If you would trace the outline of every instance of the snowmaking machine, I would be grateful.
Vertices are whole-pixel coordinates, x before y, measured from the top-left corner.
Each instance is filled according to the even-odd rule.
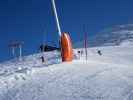
[[[52,1],[52,5],[55,17],[58,30],[58,33],[60,37],[61,54],[62,60],[64,62],[71,62],[73,59],[73,52],[72,43],[70,37],[71,36],[67,33],[62,33],[61,30],[59,22],[56,8],[55,1],[54,0],[50,0]]]
[[[71,61],[73,60],[73,50],[71,41],[70,37],[68,33],[62,33],[61,38],[61,53],[62,61],[68,61],[66,62]]]

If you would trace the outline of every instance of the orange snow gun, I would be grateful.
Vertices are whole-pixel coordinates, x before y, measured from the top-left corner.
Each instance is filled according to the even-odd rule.
[[[70,37],[68,33],[62,33],[61,36],[61,53],[62,61],[65,62],[69,62],[73,60],[73,52],[72,45]]]
[[[56,24],[58,29],[58,33],[60,37],[61,43],[61,51],[62,61],[65,62],[69,62],[73,60],[73,54],[72,45],[70,37],[67,33],[61,33],[61,29],[60,26],[57,12],[55,2],[55,0],[51,0],[52,4],[55,17],[56,21]]]

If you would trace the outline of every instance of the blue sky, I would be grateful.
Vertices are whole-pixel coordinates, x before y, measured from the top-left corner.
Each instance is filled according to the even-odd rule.
[[[57,44],[59,39],[56,26],[55,21],[54,15],[52,10],[51,1],[49,0],[0,0],[0,61],[3,61],[11,58],[10,49],[9,51],[8,44],[13,40],[24,41],[23,54],[25,55],[34,53],[38,51],[38,47],[41,43],[46,41],[51,44]],[[131,0],[54,0],[56,1],[57,9],[61,26],[62,31],[65,32],[69,32],[71,36],[73,43],[75,43],[79,41],[83,38],[84,31],[83,30],[83,25],[87,26],[86,27],[86,31],[88,35],[88,37],[90,37],[96,34],[100,31],[104,29],[104,28],[111,27],[114,25],[125,24],[133,23],[133,11],[132,13],[133,5],[132,7],[133,1]]]

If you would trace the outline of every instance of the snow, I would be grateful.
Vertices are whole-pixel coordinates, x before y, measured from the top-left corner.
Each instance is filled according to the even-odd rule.
[[[133,100],[133,56],[132,49],[133,51],[133,46],[127,44],[123,46],[114,46],[102,47],[88,48],[88,59],[86,62],[84,54],[79,57],[72,62],[67,62],[61,63],[59,53],[56,51],[43,54],[47,58],[47,63],[42,64],[39,58],[42,54],[37,54],[26,57],[24,57],[22,63],[15,60],[6,62],[0,64],[0,100]],[[96,52],[101,49],[102,54],[101,56]],[[79,50],[84,50],[81,48],[73,50],[76,52]]]
[[[116,25],[112,27],[106,28],[103,30],[99,32],[95,35],[93,36],[89,36],[88,39],[88,46],[91,47],[106,46],[117,46],[122,45],[120,44],[124,42],[125,44],[125,41],[129,41],[129,42],[133,43],[133,24],[128,24],[126,25]],[[84,45],[83,46],[83,41],[80,41],[75,44],[73,45],[76,47],[83,47]]]

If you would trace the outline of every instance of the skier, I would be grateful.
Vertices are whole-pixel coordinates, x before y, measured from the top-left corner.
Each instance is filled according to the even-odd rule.
[[[44,57],[42,55],[41,57],[42,63],[46,62],[45,61]]]
[[[81,51],[79,49],[78,54],[80,60]]]
[[[97,53],[101,56],[102,55],[101,50],[98,50]]]

